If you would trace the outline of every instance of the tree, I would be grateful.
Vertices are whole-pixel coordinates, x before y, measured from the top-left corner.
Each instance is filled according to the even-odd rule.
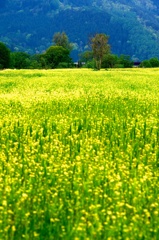
[[[78,56],[80,56],[80,60],[81,62],[85,62],[85,63],[92,60],[93,59],[93,55],[92,51],[86,51],[82,53]]]
[[[152,67],[159,67],[159,61],[157,57],[153,57],[155,58],[151,58],[149,61]]]
[[[49,47],[44,55],[44,57],[46,61],[46,66],[49,68],[56,68],[60,63],[64,62],[69,64],[71,62],[71,58],[69,56],[69,50],[61,46],[53,46]]]
[[[102,67],[105,68],[114,68],[116,65],[118,61],[118,56],[117,56],[113,54],[107,54],[105,55],[104,55],[102,63]]]
[[[4,43],[0,42],[0,69],[8,68],[10,65],[10,51],[6,46]]]
[[[81,66],[88,68],[93,68],[94,66],[94,62],[93,55],[92,51],[86,51],[80,54],[79,55],[80,58],[78,63],[78,67],[83,67]]]
[[[130,57],[129,55],[122,55],[124,54],[120,55],[118,62],[118,64],[122,66],[124,68],[132,68],[133,66],[133,62]]]
[[[143,60],[139,66],[145,68],[151,68],[152,67],[151,64],[149,60]]]
[[[12,68],[21,69],[29,69],[31,64],[31,62],[30,55],[26,53],[22,52],[14,52],[12,53],[11,54],[11,66]]]
[[[108,54],[110,51],[110,44],[109,46],[108,41],[109,37],[105,34],[101,33],[100,34],[96,34],[92,39],[91,37],[91,44],[94,60],[95,58],[96,68],[98,70],[102,69],[101,68],[101,66],[104,55]]]
[[[56,46],[60,46],[68,50],[69,50],[70,53],[73,48],[73,44],[69,42],[69,39],[65,32],[59,33],[61,32],[58,32],[54,34],[53,39],[53,44]]]

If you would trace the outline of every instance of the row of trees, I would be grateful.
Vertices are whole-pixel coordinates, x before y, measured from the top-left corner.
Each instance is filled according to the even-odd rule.
[[[73,48],[73,44],[69,40],[65,32],[59,32],[54,34],[53,39],[53,45],[47,49],[43,54],[37,54],[32,56],[26,53],[22,52],[12,52],[7,48],[5,44],[0,43],[0,69],[8,68],[25,69],[40,69],[69,68],[74,66],[73,62],[70,56],[70,54]],[[131,68],[134,64],[130,57],[125,55],[118,56],[111,53],[110,49],[110,45],[108,43],[109,37],[105,34],[100,33],[90,38],[89,42],[90,50],[84,52],[80,54],[78,66],[81,66],[89,68],[93,68],[99,70],[102,68]],[[140,67],[159,67],[159,60],[156,58],[151,58],[153,59],[143,61],[140,65]]]
[[[131,61],[130,56],[122,55],[119,58],[117,55],[111,54],[110,47],[110,46],[108,43],[109,38],[107,35],[103,34],[96,34],[94,37],[90,38],[90,41],[91,51],[87,51],[81,54],[81,61],[84,62],[85,62],[85,67],[90,67],[99,70],[102,68],[111,68],[118,67],[129,68],[133,66],[133,61]]]
[[[42,68],[51,69],[56,68],[71,67],[74,65],[70,56],[71,50],[73,49],[73,45],[69,42],[67,35],[63,32],[61,33],[59,32],[54,34],[53,39],[53,45],[47,49],[44,53],[40,54],[32,55],[32,56],[24,52],[12,52],[8,49],[4,43],[0,43],[0,69],[8,68],[25,69],[44,69]]]

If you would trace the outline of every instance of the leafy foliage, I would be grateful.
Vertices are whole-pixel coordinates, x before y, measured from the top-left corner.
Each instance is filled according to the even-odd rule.
[[[61,32],[58,32],[54,34],[53,39],[53,44],[55,44],[57,46],[61,46],[66,49],[70,51],[74,48],[73,47],[72,43],[70,43],[68,37],[65,32],[59,33]]]
[[[26,53],[22,52],[15,52],[11,53],[11,68],[22,69],[26,69],[30,68],[31,62],[30,55]]]
[[[108,45],[108,41],[109,37],[102,33],[98,33],[100,34],[96,34],[92,39],[91,37],[91,44],[93,56],[96,62],[96,67],[99,71],[100,70],[102,62],[104,55],[108,54],[110,50],[110,46]]]
[[[133,62],[130,57],[131,56],[124,55],[122,55],[119,57],[118,64],[121,64],[122,67],[127,68],[131,68],[133,66]]]
[[[55,68],[60,64],[58,63],[65,62],[69,63],[71,59],[70,60],[69,54],[69,50],[64,48],[61,46],[51,46],[51,47],[47,49],[45,54],[43,55],[45,60],[46,60],[46,66],[49,68]]]
[[[10,51],[6,46],[4,43],[0,42],[0,69],[8,68],[10,65]]]
[[[111,54],[106,54],[108,55],[104,55],[102,63],[102,67],[105,68],[113,68],[118,66],[118,61],[119,59],[117,55]]]
[[[152,67],[159,67],[159,62],[158,58],[151,58],[149,61]]]
[[[152,59],[142,61],[140,65],[140,67],[150,68],[153,67],[159,67],[159,59],[157,58],[150,58]]]

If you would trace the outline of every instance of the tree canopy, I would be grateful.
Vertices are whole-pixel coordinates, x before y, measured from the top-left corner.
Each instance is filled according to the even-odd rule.
[[[12,68],[21,69],[25,69],[30,68],[31,61],[30,59],[30,55],[26,53],[22,52],[15,52],[11,53],[11,66]]]
[[[96,64],[96,68],[99,70],[100,70],[102,62],[104,55],[108,54],[110,51],[110,44],[109,46],[108,41],[109,37],[106,34],[100,33],[98,34],[97,34],[93,37],[91,39],[91,45],[94,59],[95,59]]]
[[[10,64],[10,51],[6,46],[4,43],[0,42],[0,69],[8,68]]]
[[[73,44],[71,43],[70,42],[68,37],[65,32],[59,33],[61,32],[58,32],[54,34],[53,39],[53,44],[57,46],[60,46],[64,48],[69,50],[70,52],[73,48]]]
[[[53,46],[49,47],[44,55],[45,61],[46,59],[46,66],[50,68],[56,68],[59,64],[60,63],[64,62],[69,63],[71,60],[69,56],[69,50],[61,46]]]

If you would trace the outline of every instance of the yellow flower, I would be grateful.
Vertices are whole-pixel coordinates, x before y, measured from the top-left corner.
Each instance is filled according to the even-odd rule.
[[[14,226],[12,226],[12,231],[15,232],[16,231],[16,227]]]
[[[34,237],[38,237],[40,235],[36,232],[33,233]]]

